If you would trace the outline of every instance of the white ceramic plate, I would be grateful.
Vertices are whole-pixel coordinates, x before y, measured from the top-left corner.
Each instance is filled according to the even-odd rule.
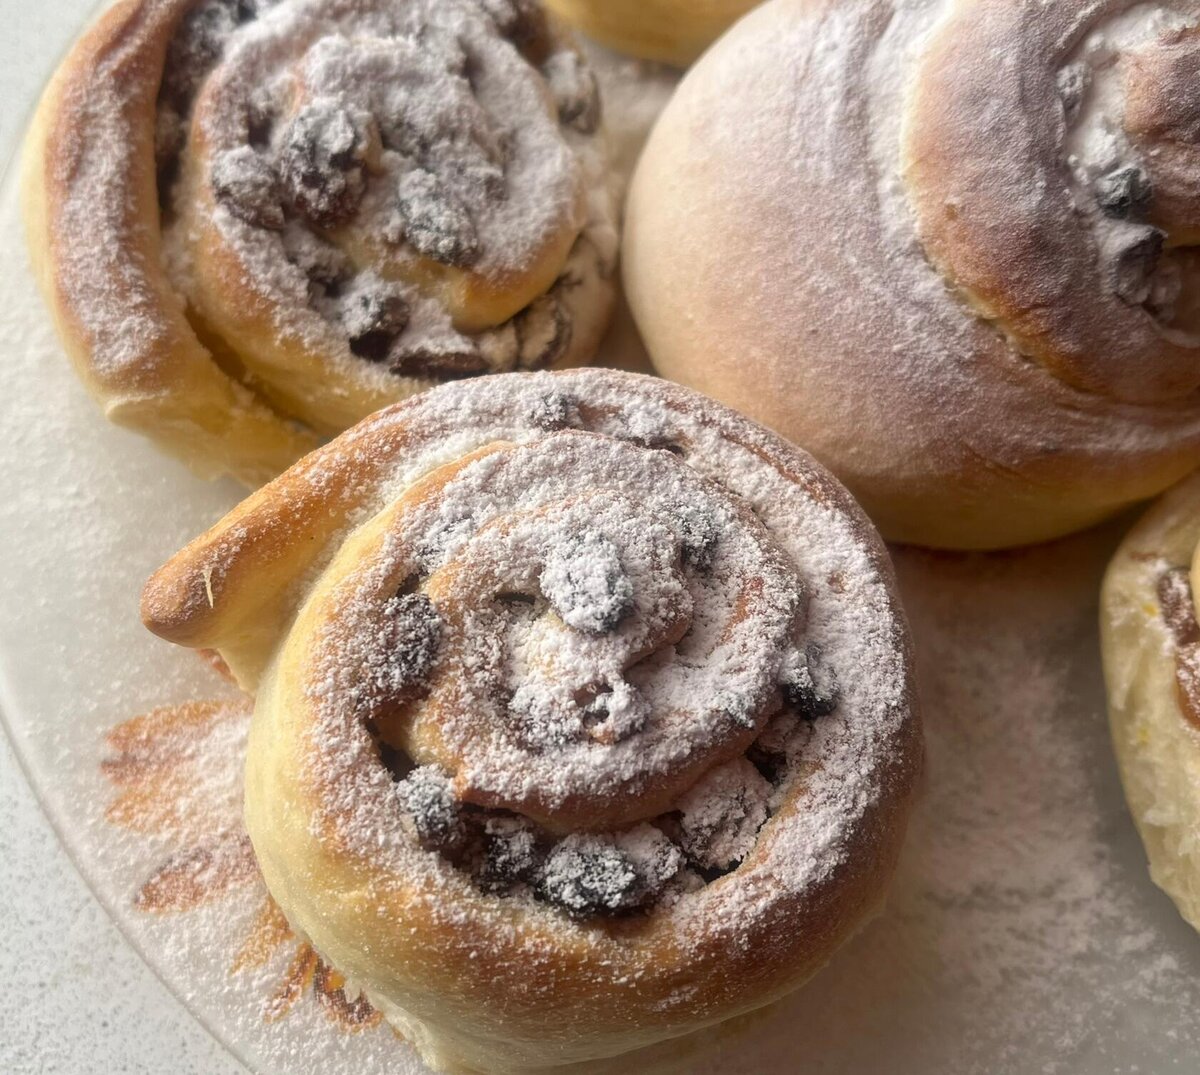
[[[1191,1071],[1200,1041],[1200,942],[1150,883],[1121,797],[1107,741],[1094,625],[1099,574],[1120,529],[1114,526],[1042,549],[993,557],[897,552],[898,567],[918,646],[928,739],[928,780],[889,907],[805,989],[741,1029],[670,1049],[682,1070],[711,1075],[761,1075],[772,1072],[889,1073]],[[161,978],[161,989],[138,982],[145,1051],[100,1033],[92,1041],[88,1070],[105,1070],[117,1060],[149,1069],[177,998],[248,1068],[277,1075],[318,1070],[413,1075],[423,1070],[407,1048],[382,1025],[347,1027],[367,1016],[295,942],[272,932],[262,889],[237,828],[242,717],[231,711],[175,710],[129,731],[132,716],[198,699],[231,699],[231,692],[193,656],[150,638],[137,621],[137,593],[150,571],[238,500],[237,487],[202,483],[139,439],[106,424],[72,378],[29,278],[11,174],[0,195],[0,252],[7,271],[0,335],[5,371],[1,400],[0,541],[7,555],[0,586],[0,707],[17,755],[62,844],[126,941]],[[55,1064],[53,1047],[15,1038],[27,1028],[6,1015],[0,1034],[18,1071],[84,1070]],[[46,882],[41,865],[16,855],[21,873],[3,879],[10,893]],[[95,991],[103,976],[67,964],[50,975]],[[47,69],[59,40],[30,41],[29,70]],[[48,986],[62,1027],[74,1025],[70,992]],[[646,89],[625,70],[625,102],[647,114]],[[66,895],[48,890],[36,895],[50,908]],[[624,356],[634,347],[625,333],[611,346]],[[196,1070],[216,1070],[217,1051]]]

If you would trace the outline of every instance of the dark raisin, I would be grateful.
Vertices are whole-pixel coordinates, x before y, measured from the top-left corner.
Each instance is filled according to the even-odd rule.
[[[1162,253],[1166,233],[1149,225],[1125,228],[1109,242],[1110,280],[1113,292],[1126,304],[1136,306],[1146,302],[1151,295],[1154,273]]]
[[[558,52],[549,57],[542,69],[557,106],[560,122],[584,134],[592,134],[599,126],[601,115],[599,91],[595,76],[576,51],[568,48]]]
[[[834,670],[830,667],[822,667],[819,662],[819,653],[811,646],[806,653],[797,653],[785,669],[781,684],[785,699],[802,719],[812,721],[832,713],[836,708],[840,699],[840,690]]]
[[[397,190],[398,228],[388,233],[388,239],[405,239],[421,254],[443,264],[458,267],[468,266],[478,258],[479,244],[474,223],[463,202],[431,172],[418,168],[405,173],[399,181]]]
[[[274,230],[282,229],[285,222],[278,180],[269,161],[249,146],[242,146],[219,154],[213,162],[211,176],[213,191],[217,201],[245,223],[258,227]]]
[[[632,860],[607,837],[575,834],[566,838],[553,849],[542,869],[536,889],[541,897],[575,916],[583,917],[598,914],[613,914],[635,909],[642,900],[644,889]]]
[[[470,341],[464,338],[460,341],[448,341],[441,343],[431,340],[403,349],[392,356],[390,368],[392,372],[400,375],[438,380],[447,380],[470,376],[487,371],[489,367],[482,354],[474,348]]]
[[[667,835],[654,826],[643,824],[617,838],[617,844],[632,862],[641,882],[641,900],[643,904],[657,898],[669,882],[677,875],[684,865],[684,857],[680,850]]]
[[[435,766],[422,766],[414,769],[395,785],[396,794],[416,833],[419,842],[428,850],[449,849],[461,843],[465,835],[465,828],[449,777]]]
[[[387,360],[397,337],[407,325],[410,314],[409,305],[398,285],[372,277],[360,277],[340,298],[340,310],[342,323],[348,337],[350,350],[357,356],[376,362]]]
[[[357,210],[365,190],[365,172],[369,141],[368,133],[347,108],[326,102],[307,105],[292,120],[284,137],[279,155],[278,170],[286,194],[297,212],[318,226],[329,227],[347,220]]]
[[[516,817],[490,817],[485,821],[482,842],[482,852],[478,867],[477,880],[484,889],[491,892],[502,892],[518,884],[531,880],[537,865],[537,849],[535,832],[528,822]]]
[[[606,536],[595,530],[584,530],[578,534],[564,539],[551,548],[546,558],[540,580],[542,592],[554,610],[567,625],[581,631],[600,633],[613,631],[634,607],[632,584],[622,565],[617,548]]]
[[[423,685],[436,660],[442,633],[442,620],[428,597],[420,593],[406,593],[392,597],[385,606],[386,623],[384,660],[386,665],[380,672],[382,686],[390,696]]]
[[[280,0],[236,0],[236,18],[239,23],[246,23],[260,17],[267,10],[274,6]]]
[[[1127,165],[1115,169],[1097,178],[1093,187],[1097,202],[1106,216],[1124,220],[1143,216],[1149,205],[1152,193],[1150,180],[1144,169],[1136,165]]]
[[[569,428],[578,428],[582,422],[577,398],[569,393],[557,391],[549,391],[535,398],[529,406],[527,414],[529,422],[539,429],[554,431]]]
[[[680,511],[678,518],[682,560],[699,571],[706,571],[710,569],[720,538],[721,528],[718,520],[711,512],[694,506],[689,506]]]
[[[371,362],[380,363],[386,360],[395,341],[394,333],[382,331],[369,331],[361,335],[350,338],[349,345],[351,352],[357,356]]]
[[[551,295],[545,295],[535,301],[514,319],[519,341],[519,364],[526,369],[539,369],[551,366],[562,358],[570,343],[572,336],[572,325],[560,303]]]

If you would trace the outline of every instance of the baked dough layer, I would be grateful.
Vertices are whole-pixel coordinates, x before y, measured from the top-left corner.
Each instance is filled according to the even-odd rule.
[[[318,443],[379,408],[444,380],[507,369],[578,365],[595,355],[615,296],[616,216],[595,80],[567,34],[538,7],[449,0],[410,0],[374,5],[345,0],[286,0],[270,6],[230,0],[120,0],[72,48],[43,95],[25,144],[23,185],[30,256],[60,336],[81,378],[110,419],[147,435],[209,477],[227,472],[255,487]]]
[[[440,1071],[501,1073],[548,1070],[623,1053],[757,1009],[804,982],[879,905],[896,860],[921,761],[908,638],[883,545],[845,491],[805,454],[716,403],[655,378],[595,370],[483,378],[437,389],[373,416],[264,487],[159,571],[143,593],[143,617],[154,632],[183,645],[216,648],[256,700],[247,766],[246,821],[269,889],[291,921]],[[481,824],[484,836],[517,835],[497,861],[472,849]],[[599,725],[589,697],[608,698]]]
[[[1200,476],[1193,476],[1169,492],[1138,521],[1118,549],[1104,579],[1101,609],[1101,639],[1113,742],[1130,810],[1145,847],[1153,880],[1170,896],[1185,919],[1200,930],[1200,675],[1200,629],[1196,622],[1196,559],[1200,544]]]
[[[1200,337],[1191,310],[1197,292],[1191,229],[1180,213],[1182,157],[1194,162],[1197,147],[1183,128],[1200,112],[1200,94],[1182,77],[1169,97],[1158,91],[1197,49],[1195,11],[1169,4],[841,0],[771,0],[744,18],[690,71],[662,115],[642,156],[628,203],[623,263],[629,301],[658,372],[722,400],[804,446],[845,482],[890,540],[949,547],[992,548],[1041,541],[1086,526],[1177,481],[1200,462]]]
[[[690,64],[739,17],[754,6],[755,0],[547,0],[547,6],[592,38],[614,49],[635,56],[681,66]]]

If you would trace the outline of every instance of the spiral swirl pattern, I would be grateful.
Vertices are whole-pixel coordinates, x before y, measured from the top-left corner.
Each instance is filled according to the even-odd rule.
[[[1129,8],[1129,4],[1020,6],[998,1],[955,6],[937,26],[912,79],[905,144],[908,190],[925,250],[977,309],[1007,335],[1019,350],[1078,388],[1134,403],[1180,399],[1200,389],[1200,323],[1187,319],[1188,297],[1200,283],[1186,248],[1194,243],[1198,187],[1193,177],[1200,162],[1200,93],[1175,71],[1194,71],[1200,56],[1200,32],[1187,5]],[[1000,42],[1022,78],[996,78],[995,61]]]
[[[152,630],[184,645],[216,647],[257,700],[247,774],[247,819],[267,881],[301,930],[437,1061],[519,1071],[563,1046],[543,1024],[548,1015],[573,1029],[569,1056],[582,1059],[668,1036],[762,1003],[806,977],[872,901],[891,864],[919,759],[906,645],[881,548],[847,495],[803,454],[703,398],[648,377],[589,371],[508,376],[446,386],[367,420],[266,487],[160,571],[147,586],[142,611]],[[483,953],[489,973],[481,979],[468,951]],[[475,1005],[505,1011],[506,1029]],[[523,976],[531,958],[543,969],[534,982]],[[680,978],[708,985],[680,992]]]
[[[1200,202],[1194,177],[1200,109],[1193,73],[1200,23],[1189,3],[983,1],[771,0],[734,27],[697,65],[661,117],[635,176],[627,216],[625,269],[632,308],[660,372],[721,399],[804,445],[846,482],[890,539],[943,546],[996,547],[1046,539],[1086,525],[1176,481],[1200,462],[1200,331],[1195,220]]]
[[[289,464],[320,435],[336,433],[374,410],[437,382],[490,372],[579,364],[591,357],[607,324],[617,241],[596,84],[581,55],[535,2],[515,0],[123,0],[77,45],[43,99],[27,150],[31,248],[72,358],[111,416],[142,429],[208,470],[226,468],[256,484]]]
[[[362,665],[383,669],[390,686],[372,707],[372,716],[416,763],[436,765],[453,776],[455,794],[464,802],[507,809],[561,832],[614,828],[657,816],[714,764],[745,751],[779,703],[784,659],[799,639],[802,583],[756,517],[671,455],[578,432],[556,432],[532,444],[481,450],[464,463],[449,463],[414,485],[398,501],[373,553],[356,546],[321,605],[312,615],[320,634],[295,643],[312,652],[313,676],[350,677],[342,689],[353,691]],[[388,626],[398,585],[424,598],[439,631],[436,660],[418,684],[392,667],[395,652],[407,653]],[[344,661],[345,637],[373,638],[380,650]]]

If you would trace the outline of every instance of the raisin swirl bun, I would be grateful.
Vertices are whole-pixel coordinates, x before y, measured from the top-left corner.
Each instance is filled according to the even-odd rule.
[[[121,0],[76,44],[44,95],[26,145],[25,191],[31,256],[66,348],[85,382],[112,420],[141,431],[209,475],[227,471],[253,485],[277,474],[323,437],[340,431],[377,409],[441,381],[490,372],[578,364],[592,357],[610,315],[616,252],[614,210],[595,80],[574,46],[532,0]]]
[[[884,549],[849,495],[805,454],[706,398],[643,375],[592,371],[508,375],[443,386],[370,417],[269,484],[157,572],[143,594],[143,619],[156,634],[187,646],[216,648],[256,700],[246,779],[246,820],[267,884],[295,927],[376,1004],[435,1069],[462,1072],[530,1072],[617,1054],[761,1007],[807,979],[880,902],[898,851],[921,758],[907,635]]]
[[[1195,836],[1200,830],[1200,623],[1196,598],[1200,568],[1200,477],[1194,475],[1166,494],[1130,531],[1109,565],[1102,592],[1101,639],[1113,742],[1128,803],[1148,856],[1153,879],[1171,897],[1186,920],[1200,930],[1200,847]]]
[[[759,0],[546,0],[546,6],[599,42],[630,55],[680,66],[689,64],[739,17],[756,4]]]
[[[805,446],[849,486],[888,539],[954,547],[1000,547],[1059,536],[1161,491],[1200,463],[1200,262],[1196,254],[1200,164],[1200,11],[1195,4],[1012,0],[772,0],[740,22],[691,70],[656,126],[632,186],[624,259],[631,303],[658,371],[725,401]]]

